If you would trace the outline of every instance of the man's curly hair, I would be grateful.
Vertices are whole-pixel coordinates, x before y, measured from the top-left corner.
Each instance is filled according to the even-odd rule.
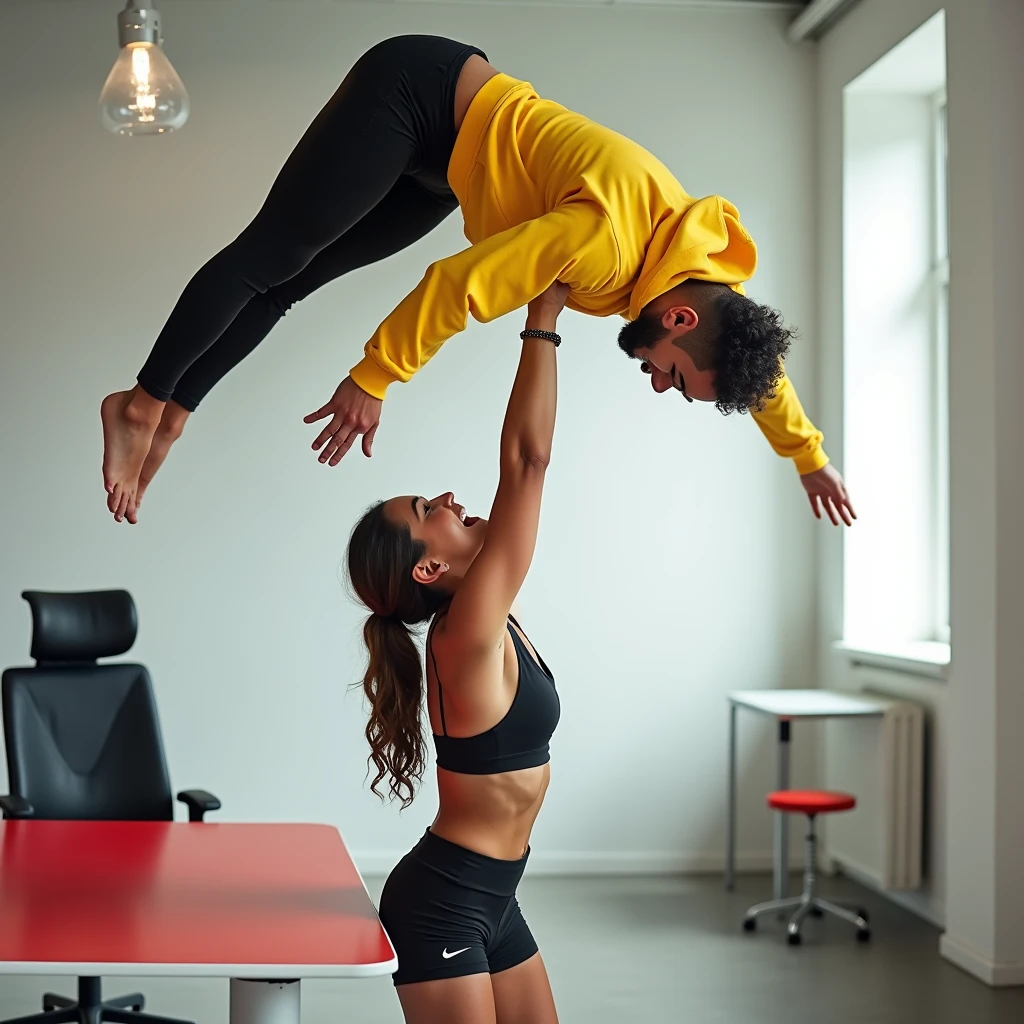
[[[728,289],[728,294],[719,298],[716,311],[717,329],[710,360],[715,382],[716,408],[724,414],[735,412],[762,411],[767,400],[773,398],[784,373],[783,364],[796,331],[786,326],[781,313],[769,306],[759,304]]]

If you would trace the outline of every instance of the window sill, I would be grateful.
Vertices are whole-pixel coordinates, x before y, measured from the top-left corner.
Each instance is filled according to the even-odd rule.
[[[837,641],[832,645],[834,650],[846,656],[852,665],[862,665],[942,680],[946,680],[949,674],[950,654],[950,644],[938,642],[922,642],[883,644],[874,645],[849,641]]]

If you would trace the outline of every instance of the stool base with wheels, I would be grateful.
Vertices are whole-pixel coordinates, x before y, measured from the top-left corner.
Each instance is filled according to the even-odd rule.
[[[866,910],[826,900],[817,895],[816,848],[815,818],[819,814],[845,811],[856,807],[856,798],[849,794],[818,791],[786,791],[769,793],[767,805],[776,810],[789,813],[802,813],[808,816],[808,833],[806,839],[803,893],[798,897],[766,902],[751,907],[745,914],[743,926],[746,931],[755,931],[757,917],[773,912],[795,909],[787,928],[787,939],[790,945],[799,945],[801,941],[800,928],[808,915],[819,916],[831,914],[848,922],[856,927],[858,941],[871,939]]]

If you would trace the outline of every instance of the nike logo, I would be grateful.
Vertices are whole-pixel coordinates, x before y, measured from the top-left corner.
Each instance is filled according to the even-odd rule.
[[[442,954],[443,958],[448,959],[468,950],[471,947],[465,947],[463,948],[449,953],[445,947]]]

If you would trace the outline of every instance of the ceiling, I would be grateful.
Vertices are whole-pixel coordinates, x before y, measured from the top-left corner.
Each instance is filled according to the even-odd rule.
[[[202,2],[283,3],[342,3],[365,2],[380,4],[445,2],[484,3],[531,6],[655,6],[688,8],[737,7],[742,6],[796,10],[804,7],[812,0],[202,0]],[[116,9],[126,7],[126,0],[0,0],[0,6],[34,6],[40,3],[55,5],[88,4]],[[163,0],[152,0],[152,6],[159,8]],[[137,6],[145,6],[139,1]]]

